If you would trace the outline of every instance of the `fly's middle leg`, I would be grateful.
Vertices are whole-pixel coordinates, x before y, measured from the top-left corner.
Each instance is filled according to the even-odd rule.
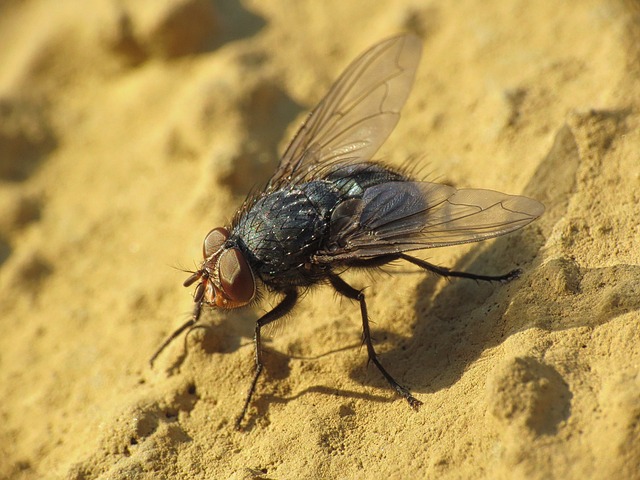
[[[423,403],[416,399],[407,388],[401,385],[388,373],[379,360],[374,348],[371,337],[367,310],[364,293],[352,287],[335,274],[328,278],[336,291],[346,297],[359,302],[363,324],[363,340],[367,349],[369,360],[374,364],[397,393],[405,399],[414,410],[417,410]]]

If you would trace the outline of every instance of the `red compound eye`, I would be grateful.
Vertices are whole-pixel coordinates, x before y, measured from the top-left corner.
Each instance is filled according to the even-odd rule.
[[[241,306],[251,301],[255,295],[256,289],[255,281],[253,273],[242,252],[236,248],[231,248],[223,252],[220,256],[218,265],[219,279],[222,292],[230,301],[237,305],[232,306]]]
[[[212,230],[208,233],[204,240],[203,245],[203,255],[205,259],[209,257],[213,254],[217,252],[227,240],[229,236],[229,231],[224,228],[220,227]]]

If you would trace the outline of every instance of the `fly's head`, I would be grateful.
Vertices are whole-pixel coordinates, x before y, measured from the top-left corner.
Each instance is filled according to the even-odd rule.
[[[242,251],[236,247],[226,244],[230,233],[227,229],[220,227],[210,231],[205,238],[203,244],[203,253],[204,259],[199,270],[193,273],[183,284],[187,287],[198,281],[193,300],[199,305],[205,303],[213,307],[229,309],[241,307],[251,302],[256,294],[256,284],[254,275]]]

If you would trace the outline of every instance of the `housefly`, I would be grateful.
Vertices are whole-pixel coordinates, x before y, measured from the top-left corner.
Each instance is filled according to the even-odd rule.
[[[413,82],[421,54],[421,41],[413,35],[401,35],[377,43],[354,61],[338,79],[321,102],[310,114],[286,150],[274,174],[260,193],[249,196],[229,226],[215,228],[206,235],[203,245],[203,261],[184,283],[186,287],[196,284],[192,317],[165,341],[151,359],[151,363],[172,340],[198,322],[203,306],[231,309],[246,306],[258,298],[258,290],[263,289],[282,297],[277,305],[257,320],[255,328],[255,372],[236,425],[240,429],[263,369],[261,338],[262,328],[290,313],[303,290],[318,284],[330,285],[340,294],[360,304],[364,340],[369,358],[396,392],[416,411],[422,403],[404,386],[398,383],[381,363],[372,343],[365,294],[345,281],[340,275],[350,267],[375,268],[400,259],[441,276],[505,282],[517,277],[519,269],[494,277],[450,270],[434,265],[405,253],[416,250],[474,242],[502,235],[524,227],[542,214],[544,206],[533,199],[480,189],[456,189],[451,186],[415,180],[403,172],[370,160],[397,124]]]

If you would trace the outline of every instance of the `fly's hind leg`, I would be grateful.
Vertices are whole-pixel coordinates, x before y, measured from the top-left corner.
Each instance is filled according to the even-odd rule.
[[[405,260],[424,269],[445,277],[454,277],[485,281],[497,281],[502,283],[506,283],[519,277],[522,272],[519,268],[502,275],[492,276],[475,274],[473,273],[456,271],[443,267],[437,266],[420,259],[401,253],[395,258]]]
[[[346,297],[359,302],[363,324],[363,340],[366,346],[369,358],[374,364],[397,393],[405,399],[414,410],[417,410],[423,403],[416,399],[407,388],[401,385],[388,373],[379,360],[374,348],[371,337],[367,310],[364,293],[352,287],[343,280],[338,275],[331,275],[329,278],[331,284],[335,289],[339,293]]]

